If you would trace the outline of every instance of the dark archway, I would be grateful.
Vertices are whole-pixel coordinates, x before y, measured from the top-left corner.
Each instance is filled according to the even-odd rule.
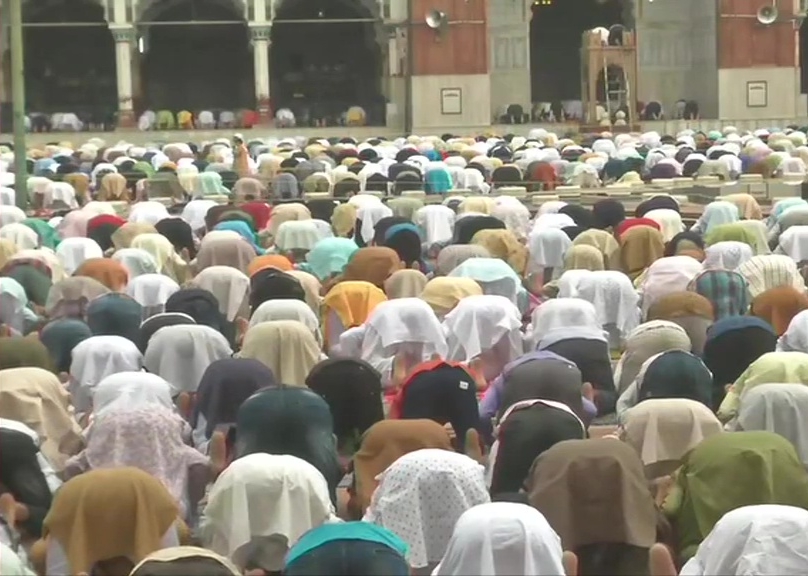
[[[202,110],[255,109],[254,68],[247,22],[232,1],[221,2],[214,0],[157,0],[139,23],[139,42],[143,96],[141,107],[156,110],[189,110],[196,113]]]
[[[28,111],[45,113],[74,112],[86,120],[103,118],[117,112],[117,77],[114,39],[109,29],[102,4],[97,0],[31,0],[24,5],[23,20],[27,25],[24,30],[24,42],[26,103]],[[67,26],[36,26],[36,24],[58,24]]]
[[[361,0],[287,0],[277,9],[272,29],[270,59],[271,90],[274,109],[289,108],[294,111],[299,125],[313,125],[320,121],[328,125],[336,125],[342,115],[350,106],[361,106],[366,112],[368,125],[385,125],[386,105],[381,89],[382,68],[382,54],[377,42],[376,29],[378,18]]]
[[[532,7],[532,16],[530,32],[531,75],[532,101],[537,102],[552,102],[581,99],[581,58],[582,36],[585,31],[598,27],[608,27],[615,24],[631,25],[626,20],[626,0],[534,0]]]

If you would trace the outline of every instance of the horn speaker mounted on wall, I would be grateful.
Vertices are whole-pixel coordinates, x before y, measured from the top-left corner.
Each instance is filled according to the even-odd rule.
[[[425,17],[425,21],[428,27],[436,31],[437,35],[435,40],[440,40],[441,37],[448,25],[448,18],[445,12],[435,9],[428,11]]]
[[[757,20],[760,24],[767,25],[773,24],[777,20],[779,13],[777,6],[774,3],[769,5],[765,5],[758,9],[756,16]]]

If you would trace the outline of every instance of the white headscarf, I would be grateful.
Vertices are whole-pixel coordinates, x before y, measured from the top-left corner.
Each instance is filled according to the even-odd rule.
[[[85,261],[89,259],[104,258],[103,250],[93,239],[82,237],[75,238],[67,238],[62,241],[56,249],[56,253],[62,263],[64,270],[67,275],[72,275],[81,265]]]
[[[70,209],[78,209],[79,205],[77,201],[74,187],[66,182],[52,182],[49,187],[48,194],[50,196],[49,200],[49,204],[51,204],[55,201],[59,201],[63,203]]]
[[[785,333],[778,339],[777,347],[777,351],[795,351],[808,353],[808,311],[801,311],[792,318]]]
[[[451,208],[441,205],[429,205],[421,208],[416,211],[414,217],[414,222],[419,226],[428,245],[451,240],[453,236],[456,215]]]
[[[184,392],[195,393],[206,369],[213,361],[231,357],[233,352],[226,338],[215,329],[202,325],[174,325],[159,329],[150,339],[144,358],[144,367],[150,372],[164,378],[172,387],[172,397]]]
[[[606,341],[606,336],[594,305],[588,301],[577,298],[563,298],[550,300],[535,309],[532,314],[531,323],[527,330],[529,349],[534,350],[540,343],[546,346],[575,334],[579,337],[586,337],[599,340]]]
[[[166,380],[157,375],[146,372],[128,372],[122,371],[106,377],[97,384],[93,390],[93,413],[96,417],[107,411],[126,410],[154,405],[174,410],[171,387]]]
[[[547,268],[554,268],[554,276],[560,275],[563,269],[565,255],[572,245],[572,242],[567,234],[558,228],[546,228],[538,229],[534,228],[528,238],[529,258],[528,271],[533,272]]]
[[[796,507],[777,505],[755,505],[738,508],[725,514],[701,543],[695,555],[681,569],[680,576],[703,576],[712,575],[741,576],[798,576],[805,573],[805,568],[808,561],[808,511]]]
[[[538,214],[539,216],[547,214],[557,214],[561,208],[567,205],[567,202],[562,201],[558,200],[553,200],[542,203],[539,209]]]
[[[127,294],[140,304],[144,309],[146,318],[164,311],[165,305],[170,296],[179,291],[180,287],[175,281],[167,276],[154,273],[156,274],[142,274],[130,280],[127,286]]]
[[[10,224],[22,222],[27,217],[24,211],[16,206],[10,205],[0,205],[0,227]]]
[[[356,219],[362,222],[360,233],[363,239],[366,244],[372,242],[375,232],[375,226],[382,218],[393,216],[392,210],[384,204],[380,203],[369,203],[358,208]]]
[[[583,276],[577,284],[577,297],[592,303],[595,308],[597,316],[603,327],[614,325],[619,332],[623,340],[640,324],[639,297],[630,279],[624,273],[613,271],[594,271],[589,274]]]
[[[127,219],[130,222],[140,223],[143,222],[153,225],[163,219],[171,217],[167,210],[166,206],[159,202],[153,201],[147,201],[133,204]]]
[[[274,237],[273,243],[278,249],[283,251],[298,250],[311,250],[323,236],[320,228],[314,220],[290,220],[280,224]],[[363,220],[363,230],[365,228]]]
[[[135,278],[141,275],[152,274],[158,273],[158,264],[156,260],[150,253],[143,249],[139,248],[124,248],[116,251],[110,258],[119,262],[128,270],[130,282]]]
[[[665,242],[670,240],[685,229],[680,213],[672,209],[656,209],[648,212],[642,216],[657,223],[660,227],[661,233]]]
[[[473,574],[484,574],[490,576],[528,575],[539,576],[557,576],[565,573],[562,561],[563,551],[560,538],[542,514],[535,508],[522,504],[506,502],[497,502],[478,505],[464,512],[458,520],[444,557],[434,571],[432,576],[465,576]]]
[[[428,360],[434,355],[446,357],[448,348],[442,327],[434,312],[426,302],[418,298],[401,298],[380,303],[374,310],[364,324],[361,359],[368,362],[384,375],[389,375],[393,361],[397,354],[411,356],[410,361],[416,364]]]
[[[574,220],[568,215],[555,212],[540,212],[536,219],[534,221],[531,232],[535,232],[550,228],[557,228],[559,229],[570,226],[575,226]],[[563,207],[562,205],[559,209]]]
[[[742,394],[737,424],[738,428],[745,431],[766,431],[773,432],[789,440],[795,448],[804,466],[808,466],[808,429],[805,424],[808,420],[808,388],[802,385],[769,383],[755,386]]]
[[[507,229],[511,231],[518,239],[522,240],[526,238],[530,229],[530,213],[527,207],[517,198],[510,196],[501,196],[497,198],[497,204],[492,210],[491,215],[497,218],[505,223]]]
[[[707,205],[704,209],[702,214],[691,229],[702,234],[706,234],[716,227],[722,225],[737,222],[740,218],[739,208],[733,203],[725,200],[717,200]]]
[[[281,571],[285,553],[304,534],[311,529],[336,520],[330,499],[327,481],[317,469],[306,461],[290,455],[275,455],[257,453],[241,457],[230,464],[214,483],[207,497],[201,536],[206,548],[229,558],[244,570],[247,559],[254,559],[256,552],[261,558],[261,568],[273,571]],[[258,546],[246,546],[252,542]]]
[[[789,228],[779,236],[777,253],[786,254],[796,262],[800,262],[808,260],[808,225],[797,225]]]
[[[73,406],[80,412],[86,412],[92,407],[94,388],[107,377],[122,372],[138,372],[142,366],[142,356],[136,345],[128,339],[120,336],[107,335],[90,337],[76,345],[73,349],[70,370],[71,381],[70,388]]]
[[[721,269],[733,271],[754,256],[754,252],[750,246],[744,242],[734,241],[723,241],[712,245],[706,248],[705,252],[706,256],[703,264],[704,270]]]
[[[642,295],[642,310],[645,315],[650,307],[663,296],[676,292],[686,291],[690,281],[703,271],[702,264],[697,260],[689,256],[672,256],[659,259],[650,265],[646,272],[645,278],[639,290]]]
[[[401,456],[377,478],[379,482],[363,520],[374,523],[392,531],[410,546],[409,563],[412,568],[422,568],[441,559],[447,550],[455,524],[465,511],[473,507],[490,501],[484,478],[484,469],[480,464],[465,455],[438,449],[423,449]]]
[[[230,266],[211,266],[201,271],[189,282],[189,286],[206,290],[214,295],[219,305],[219,310],[226,318],[231,323],[238,315],[246,317],[249,313],[250,278],[239,270]]]
[[[298,300],[285,299],[279,300],[264,301],[253,313],[250,319],[250,327],[263,322],[267,322],[287,320],[291,320],[299,322],[307,327],[312,333],[320,344],[322,344],[322,339],[319,320],[311,308],[305,302]]]
[[[520,331],[521,325],[521,315],[517,307],[505,297],[490,295],[479,295],[462,298],[457,305],[444,319],[443,325],[449,350],[447,360],[459,362],[468,362],[478,357],[484,352],[492,349],[505,339],[509,352],[504,364],[512,361],[523,354],[523,345]]]
[[[38,317],[28,306],[28,299],[24,287],[18,282],[12,278],[8,277],[0,277],[0,322],[1,322],[17,332],[24,333],[26,328],[26,319],[36,323]]]
[[[9,240],[16,245],[19,250],[36,250],[39,246],[40,240],[36,232],[31,228],[19,222],[16,222],[0,226],[0,238]]]
[[[557,297],[560,298],[574,298],[578,297],[579,286],[584,278],[593,272],[589,270],[567,270],[558,278],[557,283],[559,291]]]
[[[188,223],[193,231],[196,231],[205,228],[205,217],[210,209],[218,205],[218,203],[212,200],[207,200],[199,199],[197,200],[191,200],[183,209],[181,215],[181,219]]]

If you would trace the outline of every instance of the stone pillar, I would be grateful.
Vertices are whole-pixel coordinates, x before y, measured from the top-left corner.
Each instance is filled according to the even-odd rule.
[[[271,108],[270,91],[269,58],[271,25],[262,23],[255,25],[251,24],[250,29],[254,60],[254,75],[256,102],[259,115],[259,124],[264,125],[272,124],[273,112]]]
[[[117,80],[118,108],[118,128],[129,129],[136,127],[136,120],[133,107],[132,84],[132,47],[136,40],[134,27],[129,25],[113,25],[111,28],[115,42],[116,56]]]

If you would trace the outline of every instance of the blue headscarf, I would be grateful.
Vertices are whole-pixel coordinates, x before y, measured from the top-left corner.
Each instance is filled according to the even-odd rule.
[[[250,244],[258,255],[263,255],[267,252],[258,245],[255,233],[251,229],[250,225],[242,220],[228,220],[218,223],[214,228],[214,230],[221,231],[230,231],[235,232]]]
[[[453,189],[453,182],[450,173],[444,168],[435,168],[430,170],[426,174],[426,192],[429,194],[444,194]]]
[[[369,522],[354,521],[342,523],[324,524],[304,534],[289,551],[285,560],[285,568],[288,569],[297,561],[308,554],[332,542],[345,541],[356,541],[374,543],[387,547],[400,556],[402,568],[408,573],[405,559],[409,546],[394,533],[382,527]]]
[[[329,280],[334,274],[341,274],[353,255],[359,248],[353,239],[332,237],[322,239],[316,243],[306,256],[308,267],[311,273],[321,281]]]
[[[470,278],[478,282],[486,295],[490,294],[504,296],[513,302],[523,314],[527,311],[529,304],[529,298],[520,278],[509,264],[499,258],[470,258],[462,263],[449,273],[448,276]]]

